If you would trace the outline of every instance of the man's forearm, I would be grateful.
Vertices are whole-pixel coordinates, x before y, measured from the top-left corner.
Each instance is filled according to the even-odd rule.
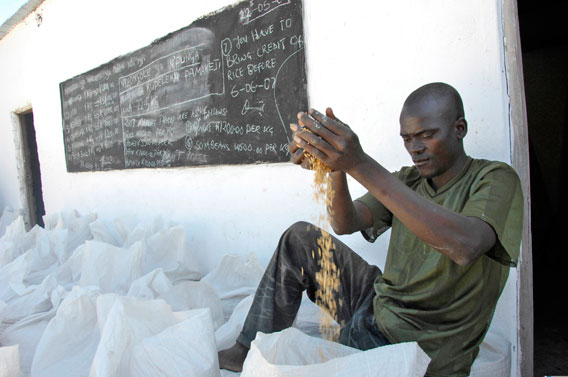
[[[360,221],[357,214],[357,211],[353,203],[348,187],[348,185],[345,173],[340,171],[331,172],[331,182],[334,193],[333,199],[330,206],[328,208],[328,212],[331,214],[330,219],[331,225],[334,231],[338,234],[349,234],[358,230]]]

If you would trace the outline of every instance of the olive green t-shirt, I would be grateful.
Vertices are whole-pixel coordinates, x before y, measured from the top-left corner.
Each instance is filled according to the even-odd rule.
[[[416,341],[432,359],[426,376],[467,376],[491,321],[497,301],[503,289],[511,266],[515,266],[518,259],[522,228],[523,201],[519,178],[513,169],[504,163],[468,158],[467,163],[459,174],[437,191],[433,189],[426,179],[421,178],[415,167],[403,168],[394,175],[421,196],[442,206],[465,216],[476,217],[486,222],[495,230],[498,240],[492,249],[469,265],[460,266],[415,236],[385,207],[369,193],[358,199],[369,207],[374,219],[373,227],[362,232],[365,238],[372,242],[388,228],[392,227],[391,236],[384,273],[375,280],[374,313],[378,326],[392,343]]]

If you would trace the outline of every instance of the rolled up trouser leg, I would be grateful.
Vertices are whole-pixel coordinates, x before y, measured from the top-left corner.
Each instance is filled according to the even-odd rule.
[[[275,332],[290,327],[293,323],[300,305],[303,291],[306,290],[309,298],[314,301],[319,286],[316,280],[316,274],[320,269],[317,239],[322,235],[319,228],[306,222],[297,222],[284,232],[257,289],[251,308],[237,342],[249,348],[258,331],[265,333]],[[340,283],[337,293],[333,297],[336,302],[335,320],[341,325],[346,324],[353,327],[352,319],[355,314],[372,316],[372,299],[374,295],[373,282],[381,273],[378,267],[370,265],[339,240],[332,236],[332,253],[334,262],[340,271]],[[352,328],[339,338],[350,339],[357,335]],[[357,323],[374,323],[374,319],[370,318]],[[371,301],[371,309],[367,308]]]

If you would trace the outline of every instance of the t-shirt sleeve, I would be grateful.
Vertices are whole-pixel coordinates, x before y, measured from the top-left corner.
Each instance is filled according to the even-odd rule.
[[[374,197],[371,193],[367,192],[366,194],[356,200],[363,203],[369,208],[373,217],[373,226],[367,229],[363,229],[361,232],[364,238],[369,242],[373,242],[392,225],[392,214],[379,200]]]
[[[518,259],[521,239],[523,218],[523,197],[519,178],[515,171],[508,165],[500,163],[488,167],[481,171],[471,187],[469,199],[461,212],[465,216],[477,217],[490,225],[496,233],[498,240],[495,246],[487,252],[487,256],[505,265],[516,266]]]

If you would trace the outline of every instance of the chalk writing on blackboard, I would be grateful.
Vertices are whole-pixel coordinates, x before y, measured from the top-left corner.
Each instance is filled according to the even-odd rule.
[[[187,27],[172,33],[149,45],[60,84],[65,151],[68,172],[134,168],[146,168],[243,163],[288,161],[289,123],[293,122],[297,112],[307,108],[306,80],[301,0],[247,0],[197,20]]]

